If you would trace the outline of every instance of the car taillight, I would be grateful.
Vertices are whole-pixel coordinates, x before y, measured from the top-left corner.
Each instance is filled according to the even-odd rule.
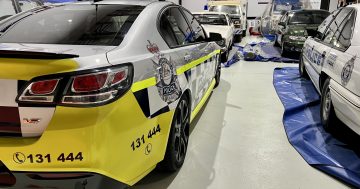
[[[84,92],[89,92],[98,90],[104,87],[106,81],[108,77],[108,73],[98,73],[100,74],[95,74],[80,76],[75,77],[72,86],[73,92],[77,93]]]
[[[32,94],[37,95],[42,95],[51,94],[55,89],[59,81],[59,79],[55,79],[53,80],[48,80],[36,82],[32,83],[31,87],[29,92]]]
[[[36,78],[28,83],[22,93],[18,96],[17,101],[19,103],[33,103],[52,104],[68,106],[79,106],[86,105],[93,106],[109,103],[119,98],[131,87],[133,75],[133,68],[131,64],[124,64],[124,65],[99,69],[97,70],[76,72],[72,73],[59,74],[51,76],[47,76]]]

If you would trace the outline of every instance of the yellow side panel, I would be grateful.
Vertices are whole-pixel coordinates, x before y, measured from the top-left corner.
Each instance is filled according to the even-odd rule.
[[[4,58],[0,58],[0,73],[1,79],[29,80],[35,77],[43,75],[47,75],[57,73],[73,71],[78,68],[78,64],[73,59],[51,60],[24,59]]]
[[[213,79],[208,89],[203,97],[199,103],[195,108],[193,112],[191,113],[190,122],[194,121],[193,120],[199,112],[209,97],[211,93],[214,88],[216,81],[215,83],[215,79]]]
[[[8,138],[0,138],[0,159],[11,171],[30,171],[34,172],[38,171],[53,172],[93,172],[105,175],[130,185],[134,184],[154,168],[156,164],[164,158],[171,121],[174,113],[173,111],[162,114],[153,119],[149,119],[145,117],[132,92],[129,92],[117,101],[108,105],[98,107],[88,108],[57,107],[53,118],[47,129],[40,138],[32,139]],[[43,156],[50,154],[51,158],[51,163],[46,160],[37,164],[35,156],[32,164],[28,157],[25,162],[20,164],[14,160],[14,154],[18,152],[23,153],[26,157],[30,155],[36,156],[39,154]],[[68,160],[64,161],[58,160],[59,156],[64,152],[66,158],[71,152],[75,156],[81,152],[84,160]],[[154,128],[156,129],[158,124],[161,130],[150,137],[149,132],[153,133]],[[137,146],[137,139],[141,140],[139,146]],[[133,142],[135,143],[135,148],[131,147]]]

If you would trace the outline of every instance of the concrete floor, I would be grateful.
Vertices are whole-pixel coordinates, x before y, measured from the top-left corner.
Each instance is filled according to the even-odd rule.
[[[179,172],[171,174],[154,171],[132,188],[141,189],[203,189],[207,188],[216,189],[221,188],[288,189],[292,188],[317,189],[321,188],[332,189],[340,189],[349,187],[308,165],[289,143],[284,130],[282,119],[284,109],[278,97],[272,84],[273,71],[275,67],[296,66],[298,64],[287,64],[263,62],[246,62],[242,61],[222,70],[222,79],[220,85],[214,92],[202,112],[193,123],[186,160],[182,168]]]

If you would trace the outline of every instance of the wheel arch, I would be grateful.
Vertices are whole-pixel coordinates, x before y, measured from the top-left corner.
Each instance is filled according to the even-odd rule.
[[[322,92],[323,88],[323,86],[325,82],[329,77],[329,75],[322,71],[320,74],[319,79],[319,91]]]

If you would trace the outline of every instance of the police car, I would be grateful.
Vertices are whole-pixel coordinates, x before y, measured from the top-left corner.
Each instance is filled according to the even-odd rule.
[[[359,56],[360,48],[360,38],[358,34],[360,30],[359,5],[352,5],[338,10],[334,12],[321,24],[316,32],[316,37],[311,37],[307,39],[304,46],[299,66],[300,74],[304,77],[310,77],[316,88],[321,95],[321,120],[325,128],[328,129],[332,127],[340,120],[357,133],[360,134],[360,64]]]
[[[220,80],[220,48],[215,41],[222,39],[220,34],[212,33],[208,37],[201,26],[189,11],[180,6],[168,2],[148,1],[119,1],[82,2],[74,4],[43,6],[0,21],[0,187],[21,188],[87,188],[117,188],[133,185],[157,166],[169,171],[176,171],[181,167],[185,159],[189,137],[189,126]]]

